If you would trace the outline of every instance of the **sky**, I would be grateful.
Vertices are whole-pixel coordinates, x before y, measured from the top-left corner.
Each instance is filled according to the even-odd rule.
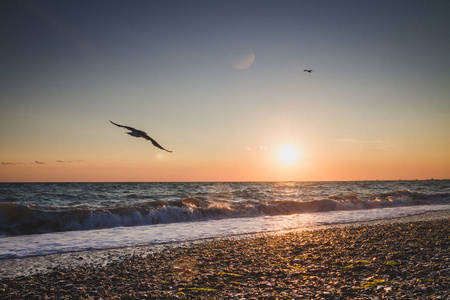
[[[294,181],[436,179],[450,178],[450,1],[370,1],[366,0],[320,1],[137,1],[57,1],[5,0],[0,5],[0,35],[2,42],[0,54],[0,182],[181,181]],[[125,129],[110,124],[109,120],[145,131],[171,153],[160,150],[144,139],[128,136]]]

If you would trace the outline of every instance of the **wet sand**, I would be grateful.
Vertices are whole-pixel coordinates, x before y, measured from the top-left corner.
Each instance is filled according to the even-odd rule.
[[[308,230],[242,236],[230,238],[154,247],[141,247],[91,252],[85,252],[0,262],[0,268],[8,268],[0,282],[0,299],[115,299],[349,299],[450,299],[449,290],[450,261],[449,246],[450,211],[445,211],[406,218],[335,226],[324,226]],[[19,266],[27,261],[41,261],[40,269],[35,265],[35,275],[17,276]],[[66,264],[58,263],[66,259]]]

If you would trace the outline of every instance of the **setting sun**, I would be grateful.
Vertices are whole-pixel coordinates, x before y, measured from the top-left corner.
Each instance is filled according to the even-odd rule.
[[[299,154],[297,148],[291,145],[285,145],[280,148],[280,149],[277,156],[280,161],[285,164],[290,164],[294,163],[298,160]]]

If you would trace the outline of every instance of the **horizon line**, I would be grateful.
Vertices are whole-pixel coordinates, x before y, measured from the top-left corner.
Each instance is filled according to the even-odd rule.
[[[270,183],[293,182],[353,182],[385,182],[408,181],[449,181],[450,178],[431,178],[427,179],[374,179],[352,180],[259,180],[251,181],[247,180],[229,181],[221,181],[217,180],[205,181],[0,181],[0,185],[1,183],[7,184],[36,183]]]

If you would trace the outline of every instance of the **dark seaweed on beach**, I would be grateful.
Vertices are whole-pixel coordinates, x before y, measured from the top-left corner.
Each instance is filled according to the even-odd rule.
[[[7,299],[449,299],[449,277],[450,273],[449,246],[449,218],[432,220],[371,225],[354,225],[332,228],[202,242],[178,247],[168,247],[145,257],[133,256],[123,261],[112,263],[106,266],[91,266],[74,269],[55,269],[52,273],[9,279],[1,279],[0,284],[0,299]]]

